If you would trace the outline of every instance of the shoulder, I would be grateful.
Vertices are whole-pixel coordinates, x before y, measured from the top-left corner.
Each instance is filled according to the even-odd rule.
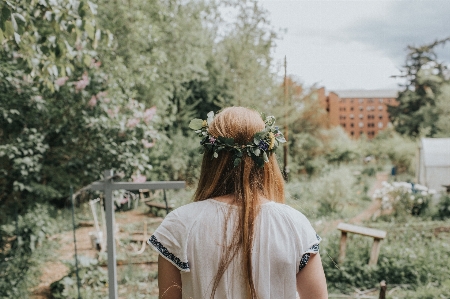
[[[197,202],[193,202],[179,207],[175,209],[167,215],[164,221],[177,222],[182,223],[186,225],[193,223],[198,216],[202,214],[203,211],[208,204],[207,201],[199,201]]]
[[[305,215],[299,211],[286,204],[278,203],[273,202],[275,203],[271,203],[270,208],[278,214],[284,218],[288,219],[295,223],[308,223],[309,225],[309,221]]]

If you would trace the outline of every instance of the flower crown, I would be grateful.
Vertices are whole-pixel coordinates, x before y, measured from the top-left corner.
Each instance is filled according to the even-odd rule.
[[[261,115],[265,123],[265,127],[263,131],[255,133],[253,137],[253,142],[244,145],[236,144],[233,138],[228,138],[220,136],[214,136],[209,134],[208,129],[215,116],[212,111],[207,114],[207,120],[197,119],[191,120],[189,127],[194,130],[202,139],[200,143],[202,146],[201,153],[204,153],[205,148],[213,151],[213,157],[217,158],[219,152],[223,150],[232,151],[234,155],[234,166],[238,166],[241,161],[244,154],[246,154],[251,157],[259,167],[263,167],[265,162],[268,162],[268,155],[269,155],[276,150],[280,143],[285,143],[286,141],[283,135],[279,130],[277,126],[274,126],[275,120],[275,116],[269,116]]]

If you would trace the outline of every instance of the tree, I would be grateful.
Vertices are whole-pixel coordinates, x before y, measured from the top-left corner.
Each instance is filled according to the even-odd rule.
[[[96,5],[88,1],[18,1],[1,2],[0,37],[1,41],[0,54],[0,130],[0,203],[3,221],[7,219],[8,212],[7,207],[18,205],[21,213],[32,203],[41,200],[58,200],[66,197],[70,186],[79,187],[99,178],[106,167],[123,171],[128,175],[151,167],[148,163],[148,148],[156,134],[151,121],[156,111],[126,96],[109,97],[107,89],[108,81],[96,49],[106,45],[111,39],[111,35],[96,25]]]
[[[389,106],[388,111],[392,122],[398,132],[412,137],[423,136],[435,136],[439,131],[436,120],[441,116],[440,110],[436,106],[436,102],[441,93],[441,86],[449,81],[449,74],[447,66],[445,62],[440,62],[435,51],[437,46],[444,45],[450,40],[450,37],[433,43],[418,47],[408,46],[408,52],[405,65],[403,68],[401,78],[405,78],[406,84],[402,85],[403,89],[397,98],[398,106]]]

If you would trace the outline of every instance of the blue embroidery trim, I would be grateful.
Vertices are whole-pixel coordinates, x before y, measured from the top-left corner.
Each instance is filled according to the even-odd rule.
[[[319,244],[317,243],[310,247],[304,255],[302,256],[299,267],[299,271],[303,269],[307,264],[309,260],[311,252],[312,253],[318,253],[319,251]],[[316,237],[319,242],[322,240],[320,236],[317,234],[316,233]]]
[[[179,268],[183,270],[185,270],[189,269],[189,265],[188,262],[183,262],[177,257],[173,254],[165,247],[160,243],[154,235],[152,235],[148,242],[152,244],[162,255],[171,261]]]

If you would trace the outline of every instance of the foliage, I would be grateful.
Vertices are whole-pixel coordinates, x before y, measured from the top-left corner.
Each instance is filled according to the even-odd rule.
[[[181,1],[177,0],[157,1],[145,1],[140,0],[131,2],[116,2],[112,5],[109,1],[99,1],[99,22],[116,36],[111,55],[104,55],[103,64],[110,76],[109,94],[124,93],[149,106],[156,106],[160,117],[157,128],[162,136],[149,153],[153,168],[144,172],[147,177],[155,180],[170,179],[193,181],[199,168],[198,143],[192,140],[192,134],[188,127],[189,121],[195,117],[205,117],[209,111],[217,111],[225,106],[242,105],[264,107],[266,102],[272,98],[275,79],[270,69],[271,62],[270,51],[273,46],[275,34],[271,29],[265,12],[256,1],[224,1],[219,3],[203,1]],[[232,13],[232,18],[225,18],[222,14],[224,10]]]
[[[436,125],[438,132],[435,137],[450,137],[450,100],[449,102],[450,94],[450,83],[446,83],[441,86],[441,93],[437,96],[436,103],[436,107],[439,114],[439,118],[437,121]]]
[[[98,260],[89,258],[82,256],[78,257],[78,258],[78,273],[80,280],[80,294],[82,298],[91,298],[95,299],[100,298],[108,298],[106,285],[108,280],[107,272],[98,265]],[[52,283],[50,287],[53,298],[60,299],[67,298],[74,299],[78,298],[77,281],[77,277],[75,261],[66,262],[66,264],[69,268],[69,273],[61,279]]]
[[[128,175],[149,169],[147,152],[157,135],[152,125],[156,109],[145,109],[145,105],[125,96],[109,97],[106,90],[108,83],[106,74],[102,69],[99,55],[96,49],[107,46],[99,42],[108,33],[99,29],[95,24],[96,5],[88,1],[65,1],[26,1],[2,2],[2,24],[6,26],[16,17],[24,21],[15,30],[15,40],[10,37],[3,41],[0,50],[0,88],[1,110],[0,159],[1,163],[0,182],[0,203],[5,210],[17,206],[20,213],[25,213],[29,202],[55,200],[61,201],[68,192],[70,185],[81,186],[99,178],[105,168],[121,169]]]
[[[322,236],[324,240],[321,246],[321,253],[328,286],[330,290],[337,290],[345,292],[350,292],[356,288],[370,288],[378,286],[380,281],[385,280],[388,285],[402,285],[414,290],[426,289],[427,285],[433,285],[438,286],[444,284],[450,274],[449,269],[442,261],[447,260],[450,253],[450,248],[448,244],[448,239],[435,238],[433,232],[434,228],[444,223],[427,223],[415,221],[400,225],[396,223],[388,223],[370,224],[376,228],[388,231],[387,238],[382,242],[377,266],[367,266],[373,239],[351,234],[347,242],[346,258],[343,264],[337,264],[339,249],[339,236],[337,232],[327,236]],[[406,296],[401,298],[411,298]]]
[[[442,192],[440,195],[439,201],[437,206],[438,206],[437,218],[442,219],[450,218],[450,194]]]
[[[392,166],[396,167],[397,173],[413,173],[414,171],[413,163],[417,148],[417,142],[407,136],[403,136],[391,129],[388,128],[376,134],[378,135],[369,142],[364,139],[358,140],[358,152],[365,157],[372,156],[376,161],[378,165],[383,165],[387,163]]]
[[[426,187],[418,184],[414,184],[403,182],[394,182],[391,184],[387,182],[383,182],[383,188],[376,190],[373,196],[376,199],[381,201],[381,211],[393,212],[394,217],[404,217],[407,215],[411,215],[415,216],[422,215],[428,206],[435,192],[434,190],[430,190]]]
[[[414,137],[421,136],[436,136],[442,128],[442,124],[435,121],[441,117],[447,118],[448,116],[441,109],[437,108],[437,100],[442,92],[441,87],[449,83],[449,73],[445,62],[440,62],[435,52],[436,46],[445,45],[450,39],[449,37],[429,44],[417,47],[409,46],[403,73],[400,77],[404,78],[406,82],[403,87],[403,91],[400,92],[397,99],[398,105],[388,106],[388,111],[392,122],[399,133]]]
[[[38,281],[41,265],[47,260],[52,258],[51,253],[55,243],[48,241],[48,236],[57,232],[67,223],[61,216],[55,217],[53,210],[47,206],[36,204],[31,211],[22,216],[18,215],[18,222],[0,226],[0,267],[2,270],[0,273],[0,298],[28,298],[30,288],[34,286]]]
[[[349,167],[341,167],[337,168],[332,168],[322,172],[321,175],[311,177],[302,181],[290,181],[286,186],[288,204],[298,209],[309,217],[315,218],[319,216],[324,216],[331,217],[334,213],[342,217],[341,213],[345,207],[357,200],[358,196],[357,191],[358,187],[355,175],[351,171]]]

